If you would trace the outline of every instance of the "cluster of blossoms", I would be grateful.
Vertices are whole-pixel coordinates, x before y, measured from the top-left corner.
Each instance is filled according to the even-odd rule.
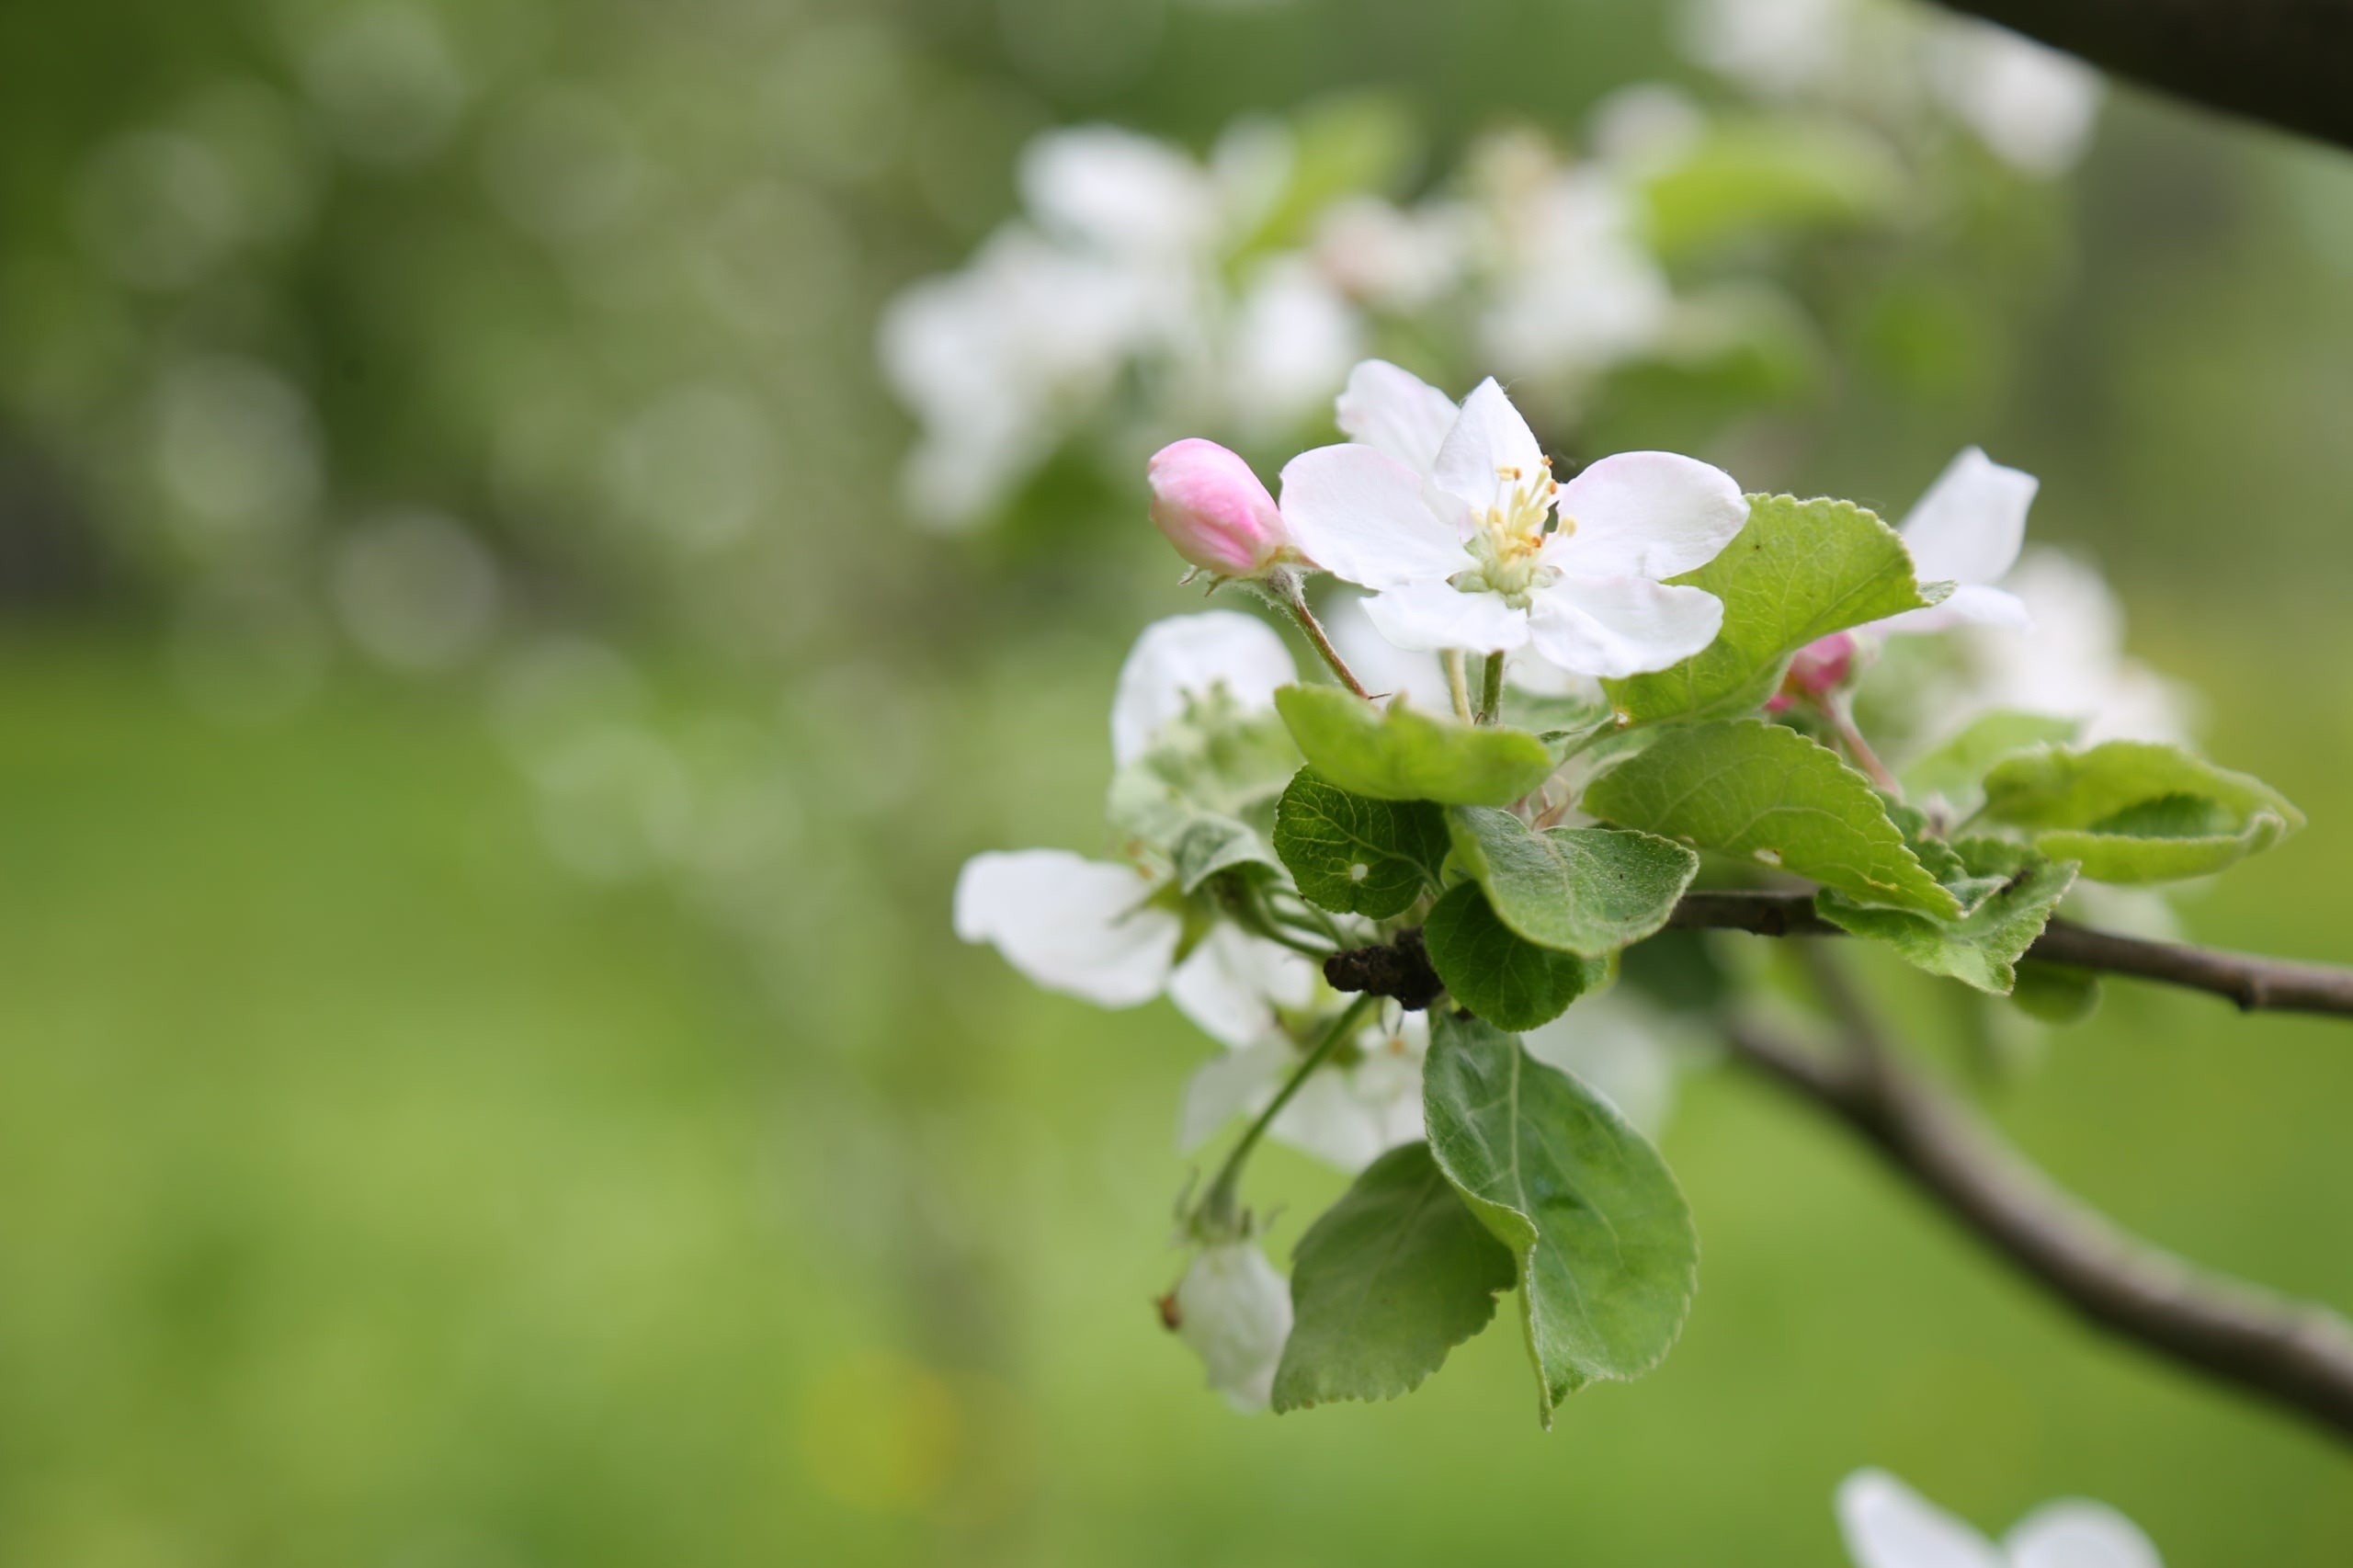
[[[1339,985],[1335,955],[1392,951],[1401,911],[1436,922],[1413,888],[1393,900],[1370,896],[1384,868],[1370,843],[1351,849],[1338,896],[1299,876],[1293,813],[1304,748],[1297,715],[1279,706],[1300,675],[1281,637],[1256,617],[1214,608],[1148,627],[1121,668],[1112,713],[1111,859],[1051,849],[979,855],[955,890],[955,927],[965,940],[991,943],[1037,983],[1110,1007],[1166,997],[1225,1050],[1198,1071],[1185,1094],[1177,1142],[1192,1151],[1238,1118],[1257,1119],[1184,1231],[1195,1258],[1165,1305],[1171,1323],[1209,1365],[1211,1383],[1245,1409],[1267,1403],[1293,1324],[1292,1290],[1258,1250],[1254,1219],[1233,1201],[1233,1173],[1261,1132],[1352,1172],[1423,1138],[1434,987]],[[1334,410],[1346,441],[1303,452],[1283,468],[1278,498],[1238,454],[1198,437],[1171,444],[1148,463],[1152,520],[1199,577],[1252,591],[1292,619],[1355,693],[1472,735],[1512,705],[1553,716],[1532,782],[1637,723],[1642,678],[1690,668],[1726,637],[1728,606],[1709,569],[1748,529],[1755,502],[1721,469],[1672,452],[1622,452],[1562,479],[1507,394],[1491,379],[1458,403],[1393,363],[1356,365]],[[1884,669],[1946,721],[1912,746],[1931,753],[1985,713],[2026,714],[2038,740],[2083,729],[2157,738],[2178,722],[2161,682],[2122,658],[2113,615],[2095,575],[2064,557],[2021,556],[2035,479],[1970,449],[1958,456],[1892,535],[1874,520],[1843,522],[1903,566],[1904,607],[1785,650],[1755,707],[1828,744],[1896,799],[1902,789],[1857,730],[1855,699]],[[1574,1076],[1639,1125],[1655,1125],[1676,1062],[1694,1053],[1674,1012],[1585,975],[1577,1008],[1524,1021],[1529,1056]],[[1511,790],[1535,830],[1587,820],[1555,780]],[[1328,631],[1304,585],[1322,573],[1361,595],[1324,597]],[[1890,651],[1911,642],[1940,643],[1938,658],[1906,661]],[[1927,822],[1949,804],[1928,793]]]
[[[1637,363],[1691,369],[1786,343],[1798,312],[1752,263],[1729,271],[1713,261],[1731,228],[1904,222],[1946,118],[1921,119],[1921,105],[1938,106],[2021,176],[2045,177],[2072,165],[2089,135],[2100,99],[2096,76],[2036,44],[1981,25],[1931,20],[1870,0],[1694,0],[1686,31],[1690,53],[1749,100],[1713,110],[1674,86],[1636,84],[1595,106],[1574,158],[1525,129],[1476,139],[1452,171],[1409,201],[1394,194],[1411,170],[1410,138],[1392,115],[1370,103],[1236,121],[1204,156],[1111,124],[1055,129],[1032,141],[1017,165],[1022,206],[960,270],[914,283],[885,311],[878,341],[882,373],[921,429],[903,479],[913,516],[950,530],[987,522],[1053,454],[1081,434],[1106,444],[1120,465],[1179,428],[1211,429],[1248,450],[1275,445],[1302,430],[1361,357],[1394,342],[1492,370],[1541,399],[1555,426],[1578,415],[1610,371]],[[1696,199],[1730,180],[1756,187],[1744,203]]]

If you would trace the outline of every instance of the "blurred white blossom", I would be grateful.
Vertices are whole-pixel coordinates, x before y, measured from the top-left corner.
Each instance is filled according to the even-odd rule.
[[[1867,1469],[1849,1475],[1837,1489],[1836,1506],[1842,1534],[1857,1568],[2163,1568],[2154,1543],[2128,1517],[2102,1503],[2067,1498],[2043,1505],[2024,1517],[1997,1543],[1933,1505],[1883,1470]]]

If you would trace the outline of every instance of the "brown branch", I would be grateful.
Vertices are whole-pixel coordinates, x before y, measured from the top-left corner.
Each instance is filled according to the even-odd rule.
[[[1860,1020],[1853,999],[1833,986],[1833,1004],[1850,1016],[1847,1060],[1829,1061],[1751,1023],[1728,1023],[1725,1033],[1738,1059],[1844,1121],[1923,1193],[2029,1278],[2094,1324],[2151,1351],[2279,1403],[2353,1441],[2353,1325],[2323,1306],[2289,1300],[2194,1267],[2131,1235],[2061,1190],[1922,1075],[1900,1063]]]
[[[2353,0],[1945,0],[1950,8],[1976,15],[2079,56],[2091,63],[2206,106],[2353,147]]]
[[[2029,959],[2208,992],[2232,1001],[2244,1011],[2284,1011],[2353,1017],[2353,971],[2124,936],[2054,920],[2027,951]],[[1730,929],[1768,937],[1841,936],[1845,933],[1814,913],[1811,894],[1720,891],[1686,894],[1668,921],[1673,927]]]

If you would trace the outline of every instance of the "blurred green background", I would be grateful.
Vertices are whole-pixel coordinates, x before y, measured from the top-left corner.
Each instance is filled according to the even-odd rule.
[[[1428,131],[1433,169],[1472,131],[1517,119],[1570,137],[1587,105],[1631,79],[1687,79],[1660,7],[1563,0],[1188,5],[1097,0],[449,0],[449,5],[29,0],[0,19],[0,1562],[51,1565],[811,1563],[1836,1563],[1830,1488],[1874,1462],[1990,1528],[2059,1493],[2114,1502],[2181,1565],[2353,1562],[2353,1484],[2332,1442],[2093,1335],[1995,1267],[1805,1111],[1734,1075],[1695,1076],[1664,1139],[1702,1228],[1702,1290],[1682,1345],[1654,1378],[1586,1392],[1540,1434],[1518,1345],[1490,1333],[1409,1401],[1244,1421],[1209,1394],[1149,1305],[1173,1278],[1174,1105],[1205,1043],[1165,1006],[1118,1017],[1040,994],[947,928],[955,867],[982,847],[1094,844],[1115,664],[1141,620],[1190,608],[1129,483],[1063,475],[1027,524],[961,540],[909,527],[892,477],[908,429],[873,370],[874,312],[907,278],[955,265],[1011,206],[1013,153],[1040,127],[1106,118],[1202,146],[1233,114],[1377,87]],[[1988,187],[1987,240],[1922,229],[1790,263],[1837,358],[1804,399],[1704,438],[1747,483],[1900,506],[1965,441],[2043,476],[2034,536],[2095,552],[2131,606],[2135,652],[2206,692],[2212,755],[2282,787],[2313,826],[2183,907],[2198,937],[2313,958],[2353,958],[2353,161],[2119,90],[2085,165],[2052,186]],[[2118,984],[2102,1012],[1985,1090],[1992,1111],[2063,1182],[2181,1254],[2353,1309],[2353,1045],[2336,1029]],[[1633,388],[1596,426],[1609,446],[1684,438],[1688,413]],[[1277,1154],[1254,1185],[1311,1214],[1341,1178]],[[599,157],[534,163],[549,124]]]

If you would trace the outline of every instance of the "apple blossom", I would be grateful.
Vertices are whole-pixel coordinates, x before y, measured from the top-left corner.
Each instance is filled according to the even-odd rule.
[[[1212,1242],[1199,1252],[1164,1306],[1165,1317],[1180,1339],[1203,1360],[1209,1384],[1240,1412],[1254,1413],[1267,1408],[1277,1367],[1292,1324],[1292,1309],[1287,1280],[1268,1263],[1254,1241],[1238,1239]]]
[[[1164,993],[1204,1031],[1231,1045],[1250,1045],[1272,1027],[1276,1006],[1304,1006],[1312,997],[1315,976],[1305,960],[1273,943],[1220,925],[1185,951],[1188,917],[1165,859],[1167,846],[1145,845],[1131,862],[1097,861],[1063,849],[983,853],[968,861],[959,877],[954,898],[954,929],[967,942],[988,942],[1035,983],[1108,1007],[1136,1006]],[[1296,678],[1288,650],[1265,624],[1233,611],[1215,611],[1163,621],[1146,629],[1123,666],[1111,717],[1114,759],[1123,767],[1140,757],[1192,705],[1220,693],[1242,713],[1267,710],[1274,689]]]
[[[1973,445],[1957,455],[1906,515],[1899,529],[1920,582],[1951,582],[1957,585],[1942,602],[1874,623],[1870,630],[1883,634],[1932,633],[1966,622],[2022,627],[2029,623],[2027,609],[2016,596],[1995,585],[2018,561],[2023,542],[2028,512],[2039,486],[2035,476],[1995,462]]]
[[[1857,1568],[2162,1568],[2160,1556],[2144,1533],[2120,1513],[2100,1503],[2068,1498],[2044,1505],[2023,1518],[1998,1544],[1935,1506],[1884,1471],[1867,1469],[1849,1475],[1837,1489],[1836,1505],[1842,1533]]]
[[[1150,460],[1146,475],[1153,494],[1151,518],[1184,561],[1222,579],[1259,576],[1290,551],[1289,537],[1272,496],[1239,455],[1206,438],[1186,437],[1163,449]]]
[[[1728,474],[1688,457],[1641,451],[1599,460],[1563,487],[1519,414],[1493,379],[1480,384],[1439,431],[1441,394],[1395,367],[1376,361],[1358,368],[1338,404],[1342,427],[1358,440],[1302,453],[1284,468],[1281,509],[1294,541],[1326,572],[1376,591],[1367,611],[1384,636],[1401,648],[1496,653],[1529,646],[1565,670],[1610,678],[1662,669],[1706,647],[1720,628],[1723,606],[1706,591],[1661,581],[1711,561],[1745,522],[1747,504]]]

